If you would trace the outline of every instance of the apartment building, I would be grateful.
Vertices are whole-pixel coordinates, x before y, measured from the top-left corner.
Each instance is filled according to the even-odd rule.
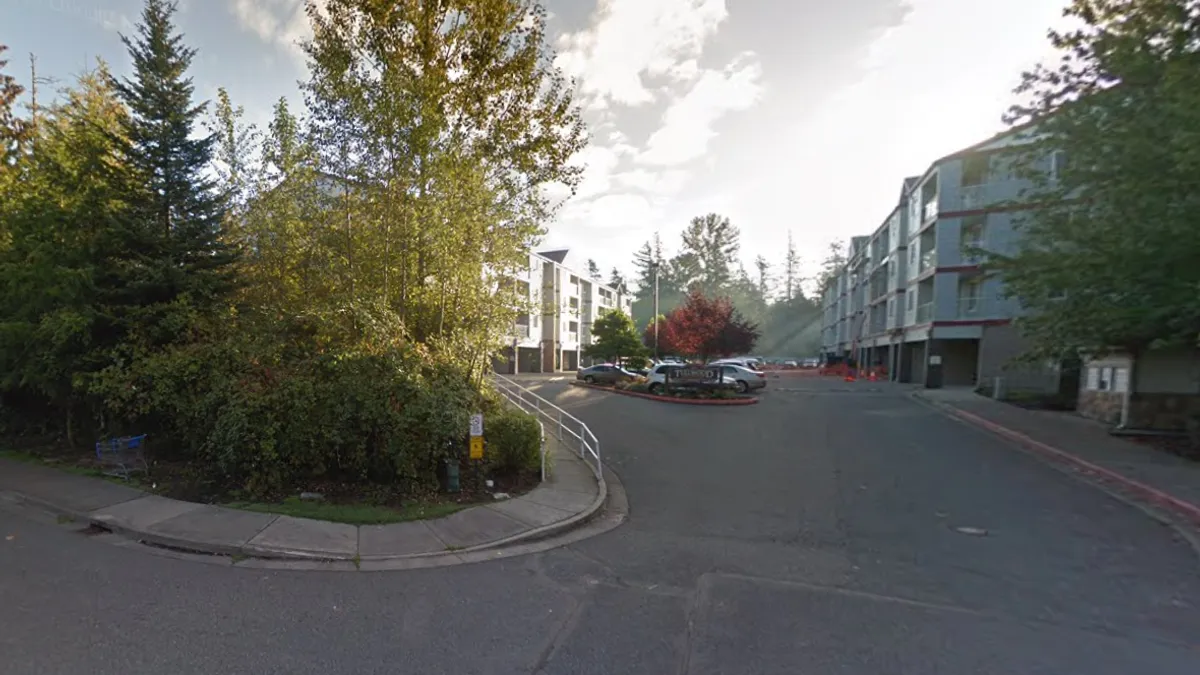
[[[529,265],[513,280],[519,296],[531,309],[531,313],[519,315],[509,336],[511,344],[494,362],[497,372],[515,373],[572,371],[591,362],[583,354],[583,349],[593,343],[592,323],[609,309],[619,309],[629,315],[632,310],[632,296],[623,288],[614,288],[586,276],[581,270],[584,266],[566,249],[529,253]]]
[[[852,238],[845,265],[824,296],[823,350],[828,360],[852,358],[865,365],[886,367],[892,379],[938,386],[987,385],[999,375],[1011,386],[1027,389],[1057,388],[1057,373],[1051,368],[1016,366],[1013,361],[1025,348],[1011,321],[1022,311],[1017,300],[1004,297],[1002,280],[983,275],[976,250],[1011,252],[1018,240],[1014,222],[1021,212],[1014,204],[1029,183],[1013,175],[1002,151],[1033,139],[1033,129],[1015,129],[935,161],[923,174],[904,179],[898,200],[882,223],[870,235]],[[1065,157],[1056,153],[1045,157],[1045,169],[1052,173]]]

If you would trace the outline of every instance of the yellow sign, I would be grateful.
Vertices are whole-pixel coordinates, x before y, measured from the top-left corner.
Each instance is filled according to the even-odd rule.
[[[469,455],[469,459],[482,459],[484,450],[484,439],[480,436],[470,436]]]

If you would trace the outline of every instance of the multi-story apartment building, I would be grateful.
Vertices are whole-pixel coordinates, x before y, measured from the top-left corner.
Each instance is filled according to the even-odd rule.
[[[518,296],[530,309],[530,313],[518,315],[510,336],[511,344],[507,350],[497,358],[494,365],[498,372],[551,372],[572,370],[589,363],[582,350],[593,342],[592,323],[609,309],[619,309],[627,314],[632,312],[632,296],[623,288],[614,288],[586,276],[566,248],[529,254],[529,264],[514,280]]]
[[[1021,311],[1018,301],[1004,296],[1002,279],[983,275],[977,251],[1012,252],[1018,237],[1013,223],[1022,211],[1016,201],[1029,182],[1012,174],[1001,152],[1032,138],[1033,130],[1015,129],[935,161],[922,175],[904,179],[899,200],[882,224],[869,236],[852,238],[845,265],[825,296],[824,350],[827,359],[852,358],[863,364],[885,366],[893,379],[926,384],[931,365],[938,365],[941,383],[948,385],[977,385],[1003,374],[1012,386],[1043,388],[1057,386],[1057,376],[1052,369],[1014,367],[1012,360],[1025,348],[1011,323]],[[1045,169],[1053,173],[1063,157],[1056,153],[1045,157]],[[843,306],[842,288],[847,289],[849,303]]]

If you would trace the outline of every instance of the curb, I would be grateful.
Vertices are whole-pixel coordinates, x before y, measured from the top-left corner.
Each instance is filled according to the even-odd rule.
[[[752,397],[739,399],[715,399],[711,400],[695,399],[684,399],[660,396],[646,393],[627,391],[605,386],[589,384],[584,382],[572,381],[570,385],[591,389],[610,392],[620,395],[683,405],[712,406],[744,406],[758,404],[760,399]]]
[[[66,508],[47,500],[20,492],[11,491],[19,500],[42,508],[57,515],[67,516],[77,523],[99,527],[111,533],[140,543],[183,553],[235,557],[240,556],[267,561],[334,562],[346,563],[356,561],[378,563],[414,561],[429,562],[424,567],[440,566],[435,561],[445,560],[446,565],[463,563],[462,555],[484,552],[526,544],[549,538],[583,526],[593,519],[602,510],[609,495],[608,485],[602,470],[598,471],[591,463],[585,462],[597,480],[598,493],[595,499],[583,510],[563,520],[534,528],[497,540],[459,549],[411,554],[366,556],[272,548],[248,544],[252,537],[245,544],[235,545],[197,542],[129,527],[101,517],[93,517],[90,511],[82,512]],[[127,501],[154,495],[148,491]],[[269,527],[278,518],[277,514],[263,528]],[[471,508],[484,508],[487,504],[481,504]]]
[[[933,400],[915,392],[911,396],[929,404],[952,416],[1003,437],[1029,450],[1075,467],[1086,473],[1097,475],[1117,483],[1139,497],[1186,519],[1195,525],[1200,525],[1200,507],[1119,473],[1088,461],[979,416]]]

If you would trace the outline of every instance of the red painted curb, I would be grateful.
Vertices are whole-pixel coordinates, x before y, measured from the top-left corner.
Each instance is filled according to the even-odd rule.
[[[715,406],[737,406],[754,405],[760,401],[756,398],[712,400],[683,399],[622,390],[611,387],[589,384],[584,382],[572,381],[570,385],[610,392],[621,395],[677,404],[688,405]]]
[[[1200,507],[1118,473],[1095,464],[974,414],[951,407],[947,409],[953,415],[1018,443],[1030,449],[1073,465],[1090,473],[1097,474],[1120,484],[1151,502],[1175,512],[1200,526]]]

